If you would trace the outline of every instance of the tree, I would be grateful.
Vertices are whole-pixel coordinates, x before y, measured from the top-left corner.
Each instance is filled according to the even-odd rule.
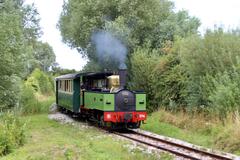
[[[80,51],[84,50],[86,52],[79,52],[89,59],[89,62],[93,61],[101,64],[98,66],[104,66],[104,63],[100,63],[96,51],[94,44],[91,39],[92,35],[97,32],[105,31],[110,33],[125,44],[128,49],[128,53],[132,54],[135,48],[148,44],[151,48],[161,48],[166,41],[173,41],[175,36],[184,37],[193,33],[197,33],[197,29],[200,24],[198,19],[188,16],[187,12],[183,11],[176,13],[173,12],[173,3],[167,0],[153,0],[149,1],[135,0],[127,1],[129,0],[92,0],[86,1],[70,0],[64,4],[64,5],[60,20],[58,25],[62,35],[63,41],[73,48],[76,48]]]
[[[60,75],[69,74],[75,73],[78,72],[74,69],[65,69],[61,68],[57,62],[54,62],[52,68],[50,72],[56,77]]]
[[[239,85],[240,69],[240,48],[239,50],[240,40],[239,31],[233,31],[225,32],[224,33],[222,29],[218,29],[214,31],[207,31],[203,38],[202,36],[194,35],[189,37],[181,40],[179,43],[175,43],[175,49],[180,58],[181,70],[186,74],[186,78],[184,82],[185,88],[182,88],[182,94],[184,95],[186,102],[190,108],[201,106],[203,108],[212,107],[213,110],[218,109],[222,111],[222,113],[226,113],[226,110],[230,110],[239,109],[240,104],[239,97],[240,83]]]
[[[24,41],[23,30],[21,20],[20,12],[17,8],[17,1],[13,1],[7,0],[2,3],[2,8],[0,11],[0,58],[0,97],[0,109],[3,109],[16,105],[17,101],[18,101],[19,87],[16,87],[17,84],[19,84],[19,79],[18,77],[23,70],[23,64],[22,59],[24,56],[23,51],[24,53],[24,47],[23,43]]]
[[[0,2],[0,58],[0,106],[0,110],[4,110],[19,105],[19,99],[21,79],[25,77],[30,73],[28,68],[30,64],[33,64],[35,60],[33,56],[34,46],[38,40],[37,40],[40,35],[40,31],[38,14],[36,10],[33,6],[24,5],[22,0],[5,0]]]
[[[41,69],[45,72],[47,72],[52,65],[53,67],[53,63],[55,62],[56,57],[51,46],[47,43],[39,42],[37,42],[34,48],[34,58],[36,59],[38,64],[39,64]]]

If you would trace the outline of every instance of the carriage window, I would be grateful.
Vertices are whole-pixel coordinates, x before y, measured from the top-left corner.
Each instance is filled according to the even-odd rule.
[[[60,80],[59,83],[59,90],[62,90],[63,84],[62,85],[62,80]]]
[[[66,80],[64,81],[65,85],[64,91],[67,91],[67,81]]]
[[[58,89],[61,90],[61,81],[59,81],[58,84]]]
[[[68,80],[68,86],[67,91],[70,92],[71,92],[71,80]]]
[[[60,79],[59,84],[58,88],[59,86],[59,90],[67,92],[73,92],[73,80],[61,80]]]
[[[65,88],[65,81],[62,81],[62,89],[64,92]]]
[[[59,82],[59,88],[62,92],[64,89],[64,83],[63,82],[65,81],[61,80]]]
[[[70,80],[70,92],[73,92],[73,80]]]
[[[70,80],[68,80],[68,86],[67,91],[70,92]]]

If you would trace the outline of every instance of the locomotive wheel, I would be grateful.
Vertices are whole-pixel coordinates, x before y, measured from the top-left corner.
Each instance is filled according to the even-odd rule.
[[[141,124],[141,121],[140,121],[136,123],[135,123],[134,127],[136,128],[140,128]]]
[[[136,123],[132,123],[128,125],[128,128],[135,129],[140,128],[141,122],[140,121]]]
[[[97,118],[98,120],[98,127],[101,127],[101,116],[99,114]]]
[[[104,117],[103,114],[100,118],[100,119],[99,123],[100,127],[106,127],[106,122],[104,122]]]

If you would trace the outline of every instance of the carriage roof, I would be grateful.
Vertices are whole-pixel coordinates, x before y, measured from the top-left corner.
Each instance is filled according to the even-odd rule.
[[[58,77],[55,78],[55,80],[66,79],[74,79],[78,78],[82,76],[87,77],[93,77],[94,79],[94,77],[98,78],[96,77],[106,76],[110,76],[114,74],[111,72],[96,72],[98,73],[94,72],[86,72],[84,73],[78,73],[68,74],[62,75]]]

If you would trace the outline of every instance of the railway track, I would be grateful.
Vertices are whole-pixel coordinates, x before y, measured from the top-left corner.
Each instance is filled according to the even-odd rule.
[[[144,133],[131,130],[127,131],[129,132],[112,132],[117,135],[146,145],[149,146],[172,153],[173,154],[184,159],[199,160],[230,160],[239,159],[233,155],[227,154],[214,153],[209,151],[204,150],[197,148],[199,149],[189,146],[185,145],[175,142],[162,138],[150,135]]]
[[[166,137],[150,133],[145,131],[139,130],[126,130],[124,131],[110,131],[110,133],[112,133],[121,137],[123,137],[139,143],[159,149],[173,154],[182,159],[201,160],[240,160],[240,157],[231,154],[214,151],[208,149],[197,147],[191,144],[184,144],[175,139],[170,139]],[[80,122],[79,118],[73,118],[76,122]],[[109,132],[109,130],[101,128],[98,128],[98,129]],[[90,124],[96,127],[97,127],[97,124],[92,123]]]

